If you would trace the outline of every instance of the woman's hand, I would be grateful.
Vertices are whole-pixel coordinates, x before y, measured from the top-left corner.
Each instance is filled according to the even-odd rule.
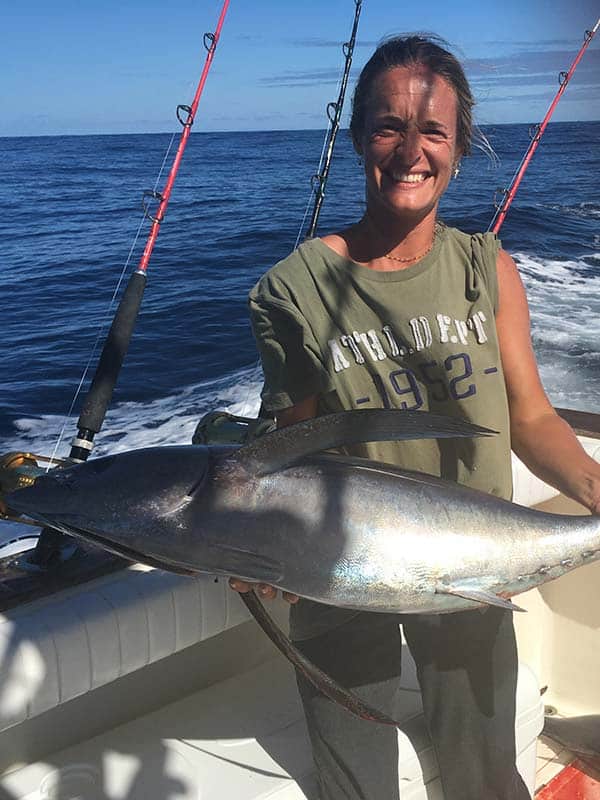
[[[246,582],[235,578],[229,578],[229,584],[231,588],[240,593],[246,593],[253,590],[263,599],[275,599],[277,595],[277,588],[267,584]],[[292,604],[298,603],[299,598],[297,595],[286,592],[282,592],[283,599]]]

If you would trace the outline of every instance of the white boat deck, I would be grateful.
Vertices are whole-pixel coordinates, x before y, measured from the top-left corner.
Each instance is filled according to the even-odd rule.
[[[278,654],[254,668],[207,687],[134,720],[5,774],[0,784],[9,799],[31,800],[35,797],[101,797],[112,800],[161,800],[172,797],[217,800],[225,798],[296,800],[315,800],[316,796],[309,745],[301,708],[295,691],[293,670]],[[403,800],[443,800],[435,759],[425,728],[412,660],[406,653],[403,681],[403,716],[399,736],[399,769]],[[520,769],[532,786],[535,772],[535,743],[542,724],[542,709],[535,677],[524,667],[519,682],[519,716],[517,732]]]
[[[562,745],[543,735],[541,735],[538,740],[537,746],[536,769],[536,792],[545,786],[568,765],[572,763],[576,760],[577,756]]]

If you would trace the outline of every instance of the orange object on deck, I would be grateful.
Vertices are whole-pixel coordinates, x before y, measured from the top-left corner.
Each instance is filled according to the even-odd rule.
[[[536,800],[600,800],[600,775],[581,761],[577,760],[564,769],[535,795]]]

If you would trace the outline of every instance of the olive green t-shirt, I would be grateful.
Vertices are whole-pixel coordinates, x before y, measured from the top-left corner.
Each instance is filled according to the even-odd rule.
[[[429,254],[411,267],[388,272],[374,271],[336,253],[320,239],[309,240],[265,274],[250,293],[251,319],[265,375],[263,402],[267,410],[275,413],[315,394],[319,395],[319,414],[348,409],[386,407],[429,410],[466,419],[500,432],[495,437],[370,443],[352,446],[347,453],[439,476],[509,499],[512,493],[508,405],[495,326],[495,314],[498,296],[496,262],[500,244],[494,234],[469,235],[442,225]]]

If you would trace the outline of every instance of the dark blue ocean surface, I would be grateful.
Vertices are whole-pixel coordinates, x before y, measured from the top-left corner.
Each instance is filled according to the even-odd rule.
[[[246,311],[246,294],[261,273],[292,250],[311,197],[310,176],[316,171],[323,140],[322,131],[196,134],[191,137],[148,272],[148,285],[140,318],[97,452],[168,442],[189,441],[197,417],[216,407],[255,412],[260,378]],[[65,429],[58,452],[66,455],[77,417],[64,421],[96,341],[141,219],[140,200],[142,189],[164,186],[166,172],[156,181],[171,135],[0,138],[3,212],[0,222],[0,261],[3,305],[1,337],[0,453],[18,447],[49,453]],[[535,156],[502,231],[504,246],[517,258],[531,301],[534,341],[546,389],[556,404],[581,409],[600,410],[600,203],[597,196],[600,167],[600,123],[551,124]],[[463,161],[463,170],[444,198],[442,217],[468,231],[485,230],[492,218],[495,188],[508,185],[528,142],[528,126],[510,125],[485,129],[501,161],[495,168],[481,152]],[[340,134],[319,231],[333,231],[357,219],[363,212],[361,171],[346,132]],[[126,275],[136,268],[150,224],[145,220]]]

